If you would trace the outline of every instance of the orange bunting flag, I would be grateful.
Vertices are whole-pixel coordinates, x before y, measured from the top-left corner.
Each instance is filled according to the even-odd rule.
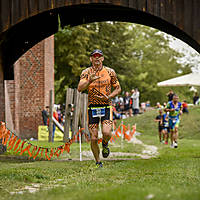
[[[18,149],[16,153],[18,153],[20,150],[20,154],[21,153],[24,147],[24,145],[26,142],[27,141],[23,141],[20,148]]]
[[[112,144],[113,141],[113,137],[111,137],[110,141]]]
[[[40,155],[40,161],[42,159],[43,155],[44,148],[42,148]]]
[[[61,148],[61,154],[63,154],[64,150],[64,148]]]
[[[98,139],[98,143],[99,145],[102,141],[102,138]]]
[[[33,158],[35,161],[35,159],[38,155],[40,151],[41,147],[39,147],[37,152],[34,156]]]
[[[38,147],[36,146],[34,146],[34,147],[31,154],[32,154],[32,157],[34,157],[34,154]]]
[[[65,143],[64,150],[68,152],[69,154],[70,150],[70,144],[69,143]]]
[[[21,139],[18,139],[14,147],[14,150],[15,152],[18,147],[21,141]]]
[[[50,155],[50,160],[53,156],[54,154],[53,148],[51,148]]]
[[[59,147],[58,147],[54,153],[54,155],[56,155],[58,159],[59,156],[58,151],[60,150]]]
[[[2,142],[2,144],[6,145],[10,137],[10,131],[8,130],[4,136]]]
[[[120,137],[117,131],[116,130],[115,135],[118,137]]]
[[[26,142],[27,141],[23,141],[20,148],[18,149],[16,153],[18,153],[20,150],[20,154],[22,152],[24,145]]]
[[[13,140],[15,135],[12,133],[12,135],[9,141],[8,146],[9,148],[12,143],[12,139]]]
[[[45,154],[45,158],[48,160],[50,160],[50,156],[49,158],[47,154],[48,154],[48,149],[46,149]]]
[[[12,148],[14,147],[15,142],[16,142],[18,137],[16,135],[12,140],[11,145],[10,143],[10,148],[8,149],[9,151],[13,149]]]
[[[29,149],[31,148],[31,144],[28,145],[28,146],[21,151],[20,155],[21,155],[26,151],[28,151],[29,157],[31,153],[30,153]]]
[[[1,122],[0,129],[0,139],[3,138],[4,133],[5,135],[6,130],[5,123]]]

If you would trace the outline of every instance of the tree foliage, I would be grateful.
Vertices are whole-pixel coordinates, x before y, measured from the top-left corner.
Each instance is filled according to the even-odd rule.
[[[122,91],[129,91],[133,88],[138,88],[141,94],[141,101],[145,101],[150,100],[153,104],[157,101],[162,102],[166,100],[166,89],[160,88],[157,87],[157,82],[182,75],[191,71],[190,66],[188,65],[182,65],[176,60],[184,55],[177,52],[169,46],[169,39],[161,32],[155,29],[141,25],[119,22],[102,22],[100,23],[94,23],[73,27],[67,27],[64,29],[59,31],[55,36],[55,85],[56,103],[64,103],[66,88],[69,87],[76,88],[79,81],[79,78],[81,71],[90,65],[89,56],[91,51],[97,48],[101,49],[104,53],[105,58],[104,65],[115,69],[122,87]]]

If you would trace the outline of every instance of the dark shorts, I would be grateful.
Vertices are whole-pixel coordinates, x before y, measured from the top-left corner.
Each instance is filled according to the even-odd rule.
[[[128,111],[130,108],[129,104],[125,104],[124,107],[124,111]]]
[[[106,105],[90,105],[88,108],[88,123],[89,125],[94,124],[99,124],[100,118],[100,117],[93,117],[92,112],[92,108],[101,108],[105,107],[105,115],[101,117],[101,122],[102,124],[105,123],[112,124],[113,116],[112,106]]]
[[[169,127],[163,127],[163,131],[164,130],[168,133],[170,133],[170,131]]]
[[[158,126],[158,131],[161,132],[163,130],[163,126]]]

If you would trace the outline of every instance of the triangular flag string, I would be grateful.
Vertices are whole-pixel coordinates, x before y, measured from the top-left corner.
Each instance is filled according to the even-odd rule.
[[[9,151],[13,150],[16,154],[19,153],[19,155],[23,155],[26,151],[29,156],[29,159],[32,158],[35,160],[39,155],[41,161],[42,157],[46,160],[51,160],[53,156],[59,157],[65,151],[69,153],[70,151],[70,147],[75,141],[79,141],[79,134],[80,132],[81,136],[85,135],[86,142],[90,142],[90,139],[88,135],[84,132],[84,128],[79,129],[77,133],[73,135],[72,139],[71,139],[63,145],[59,146],[60,147],[51,148],[41,147],[37,145],[34,145],[27,140],[24,140],[20,138],[14,133],[9,130],[4,122],[0,122],[0,139],[2,140],[2,144],[4,145],[8,145],[8,151]],[[136,125],[132,127],[132,131],[130,130],[130,126],[126,127],[127,126],[121,124],[114,132],[113,130],[112,136],[110,140],[110,142],[115,142],[120,136],[124,135],[124,139],[130,140],[133,136],[136,130]],[[98,138],[98,143],[102,143],[102,138],[100,138],[99,140]]]

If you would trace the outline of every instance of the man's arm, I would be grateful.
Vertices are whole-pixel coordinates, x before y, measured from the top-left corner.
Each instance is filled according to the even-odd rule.
[[[87,89],[90,84],[94,81],[100,78],[98,75],[97,77],[95,73],[90,74],[92,75],[89,75],[88,81],[87,79],[80,80],[79,84],[78,85],[78,91],[81,92],[86,89]]]
[[[90,81],[88,80],[83,80],[79,82],[78,87],[78,91],[81,92],[86,89],[87,89],[90,83]]]
[[[116,96],[121,93],[121,87],[122,86],[118,85],[114,88],[113,92],[107,97],[110,99],[114,98]]]

